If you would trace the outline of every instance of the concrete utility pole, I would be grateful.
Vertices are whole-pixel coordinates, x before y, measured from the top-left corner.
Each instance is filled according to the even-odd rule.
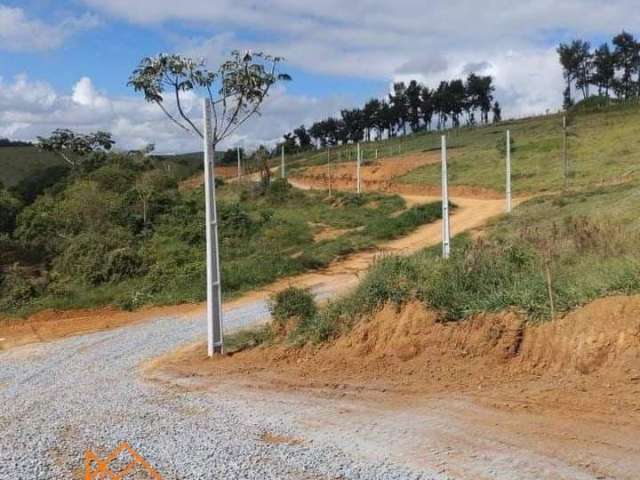
[[[241,180],[242,175],[241,158],[240,147],[237,147],[237,163],[238,173],[237,171],[238,177],[238,182],[242,181]]]
[[[507,130],[506,135],[506,212],[511,214],[512,208],[512,203],[511,180],[511,147],[510,130]]]
[[[282,178],[286,178],[285,163],[285,149],[284,144],[281,148],[281,176]]]
[[[361,194],[361,154],[360,145],[361,144],[357,143],[357,167],[356,171],[357,177],[357,194]]]
[[[569,167],[567,147],[568,147],[567,143],[567,125],[566,114],[563,118],[563,160],[564,180],[564,184],[565,190],[568,186],[569,178]]]
[[[447,162],[447,139],[444,134],[441,138],[442,180],[442,225],[443,247],[443,258],[448,259],[450,255],[450,234],[449,211],[448,185]]]
[[[327,147],[327,169],[328,187],[329,197],[333,196],[332,195],[332,186],[330,156],[330,147]]]
[[[203,102],[204,118],[204,153],[205,187],[207,269],[207,315],[208,337],[208,355],[212,356],[216,353],[223,353],[223,327],[220,272],[217,214],[214,164],[215,154],[211,124],[211,102],[206,98]]]

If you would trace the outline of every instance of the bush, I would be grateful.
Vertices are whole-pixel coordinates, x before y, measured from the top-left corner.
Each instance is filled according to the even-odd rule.
[[[11,189],[12,193],[22,200],[26,204],[30,204],[34,202],[38,196],[55,186],[63,184],[70,171],[69,167],[65,165],[55,165],[45,169],[36,171],[21,180]]]
[[[20,207],[20,203],[7,191],[0,188],[0,233],[12,233],[16,226],[16,220]]]
[[[269,305],[269,309],[275,325],[281,328],[285,328],[290,321],[293,320],[300,324],[310,321],[317,313],[317,307],[313,296],[308,290],[295,287],[290,287],[272,296]]]
[[[11,267],[0,279],[0,310],[7,311],[14,311],[25,305],[37,296],[39,292],[34,281],[22,270],[17,267]]]
[[[279,203],[285,202],[289,197],[292,191],[292,188],[286,178],[278,178],[271,182],[266,190],[266,196],[270,202]]]
[[[126,231],[116,229],[104,234],[93,232],[83,233],[69,240],[67,248],[54,261],[54,271],[71,280],[81,280],[91,285],[98,285],[103,283],[119,281],[136,276],[141,272],[142,260],[132,245],[132,240]]]

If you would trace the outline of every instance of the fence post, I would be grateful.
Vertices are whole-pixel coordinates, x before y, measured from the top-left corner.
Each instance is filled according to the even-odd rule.
[[[565,190],[568,186],[569,180],[569,168],[567,146],[568,148],[567,141],[567,127],[566,114],[563,117],[563,159],[564,181],[564,186]]]
[[[282,145],[281,150],[281,176],[282,178],[286,178],[285,163],[285,149],[284,145]]]
[[[327,147],[327,171],[328,185],[329,197],[333,196],[332,195],[331,171],[330,156],[330,147]]]
[[[240,183],[242,175],[241,160],[240,147],[237,147],[237,163],[238,173],[237,171],[238,179],[238,183]]]
[[[443,258],[448,259],[450,255],[450,235],[449,212],[448,184],[447,163],[447,139],[445,135],[441,136],[441,149],[442,171],[442,225],[443,247]]]
[[[361,194],[361,156],[360,143],[357,143],[357,166],[356,170],[357,178],[357,194]]]
[[[511,180],[511,145],[510,130],[507,130],[506,135],[506,209],[507,213],[511,213],[512,209],[512,203]]]
[[[210,357],[217,353],[223,353],[223,327],[219,255],[218,234],[214,162],[215,152],[212,135],[211,124],[211,102],[206,98],[203,102],[204,118],[204,159],[205,181],[206,242],[207,254],[207,316],[208,338],[208,353]]]

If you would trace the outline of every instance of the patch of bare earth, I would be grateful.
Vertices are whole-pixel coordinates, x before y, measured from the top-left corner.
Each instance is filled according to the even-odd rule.
[[[478,315],[464,322],[440,323],[437,315],[415,302],[399,310],[389,305],[368,320],[359,323],[352,332],[327,346],[296,349],[283,346],[264,347],[209,361],[204,345],[192,345],[156,361],[147,374],[178,382],[189,377],[189,388],[207,389],[225,386],[272,397],[273,407],[286,399],[289,408],[313,438],[340,438],[347,448],[363,448],[372,455],[383,454],[411,466],[434,467],[456,478],[571,479],[577,478],[636,479],[640,468],[640,345],[640,296],[602,298],[557,320],[539,325],[526,324],[516,313]]]
[[[74,335],[78,335],[117,328],[164,316],[185,316],[200,313],[203,307],[196,304],[183,304],[181,305],[144,308],[134,312],[124,311],[111,307],[93,309],[57,310],[43,310],[24,319],[14,318],[0,318],[0,351],[13,347],[38,342],[49,341]]]
[[[408,154],[376,160],[361,167],[361,187],[366,192],[382,192],[424,196],[440,196],[440,187],[432,185],[413,184],[401,183],[398,178],[422,166],[440,162],[440,154],[436,152],[426,152],[428,153]],[[289,179],[292,184],[303,188],[326,189],[330,187],[337,190],[352,191],[356,189],[356,161],[332,164],[330,170],[326,166],[313,166],[294,173]],[[497,199],[504,198],[504,194],[493,190],[480,187],[462,186],[449,186],[450,195],[470,198],[487,199]]]

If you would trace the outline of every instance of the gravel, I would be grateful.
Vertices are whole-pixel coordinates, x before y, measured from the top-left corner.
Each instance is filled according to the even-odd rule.
[[[140,363],[169,351],[182,344],[204,338],[206,330],[203,318],[160,318],[153,321],[119,329],[17,348],[0,354],[0,479],[24,480],[83,478],[84,451],[89,448],[103,455],[125,440],[167,479],[418,479],[443,478],[428,472],[411,471],[386,459],[374,461],[348,453],[336,442],[305,441],[305,431],[293,422],[287,422],[286,411],[281,416],[249,399],[226,392],[188,392],[157,382],[146,381],[139,374]],[[266,315],[265,302],[257,302],[226,313],[227,329],[249,324]],[[270,444],[259,439],[264,432],[302,439],[301,444]]]

